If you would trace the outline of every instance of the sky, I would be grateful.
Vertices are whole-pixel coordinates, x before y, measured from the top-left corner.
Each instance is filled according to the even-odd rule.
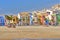
[[[52,6],[56,4],[60,4],[60,0],[0,0],[0,14],[18,14],[19,12],[32,11],[36,10],[40,10],[44,8],[50,8]]]

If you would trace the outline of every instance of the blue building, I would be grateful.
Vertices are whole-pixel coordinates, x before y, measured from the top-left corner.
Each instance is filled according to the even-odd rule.
[[[5,20],[3,16],[0,16],[0,26],[4,26],[5,24]]]

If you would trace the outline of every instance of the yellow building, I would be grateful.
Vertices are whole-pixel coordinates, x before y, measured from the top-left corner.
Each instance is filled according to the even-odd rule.
[[[20,20],[21,24],[22,25],[29,25],[30,23],[30,17],[29,12],[22,12],[18,14],[18,17],[21,21]]]
[[[12,23],[18,23],[18,19],[17,16],[13,16],[12,19]]]

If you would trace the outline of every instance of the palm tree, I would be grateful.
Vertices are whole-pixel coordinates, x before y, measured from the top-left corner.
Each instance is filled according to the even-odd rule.
[[[5,15],[6,20],[8,20],[8,24],[10,24],[11,19],[12,21],[12,16]]]
[[[12,20],[12,16],[5,15],[5,18],[8,20]]]

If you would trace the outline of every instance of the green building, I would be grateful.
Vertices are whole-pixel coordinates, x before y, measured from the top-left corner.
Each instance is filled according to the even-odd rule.
[[[57,13],[56,17],[57,15],[57,22],[60,26],[60,10],[58,10]]]

